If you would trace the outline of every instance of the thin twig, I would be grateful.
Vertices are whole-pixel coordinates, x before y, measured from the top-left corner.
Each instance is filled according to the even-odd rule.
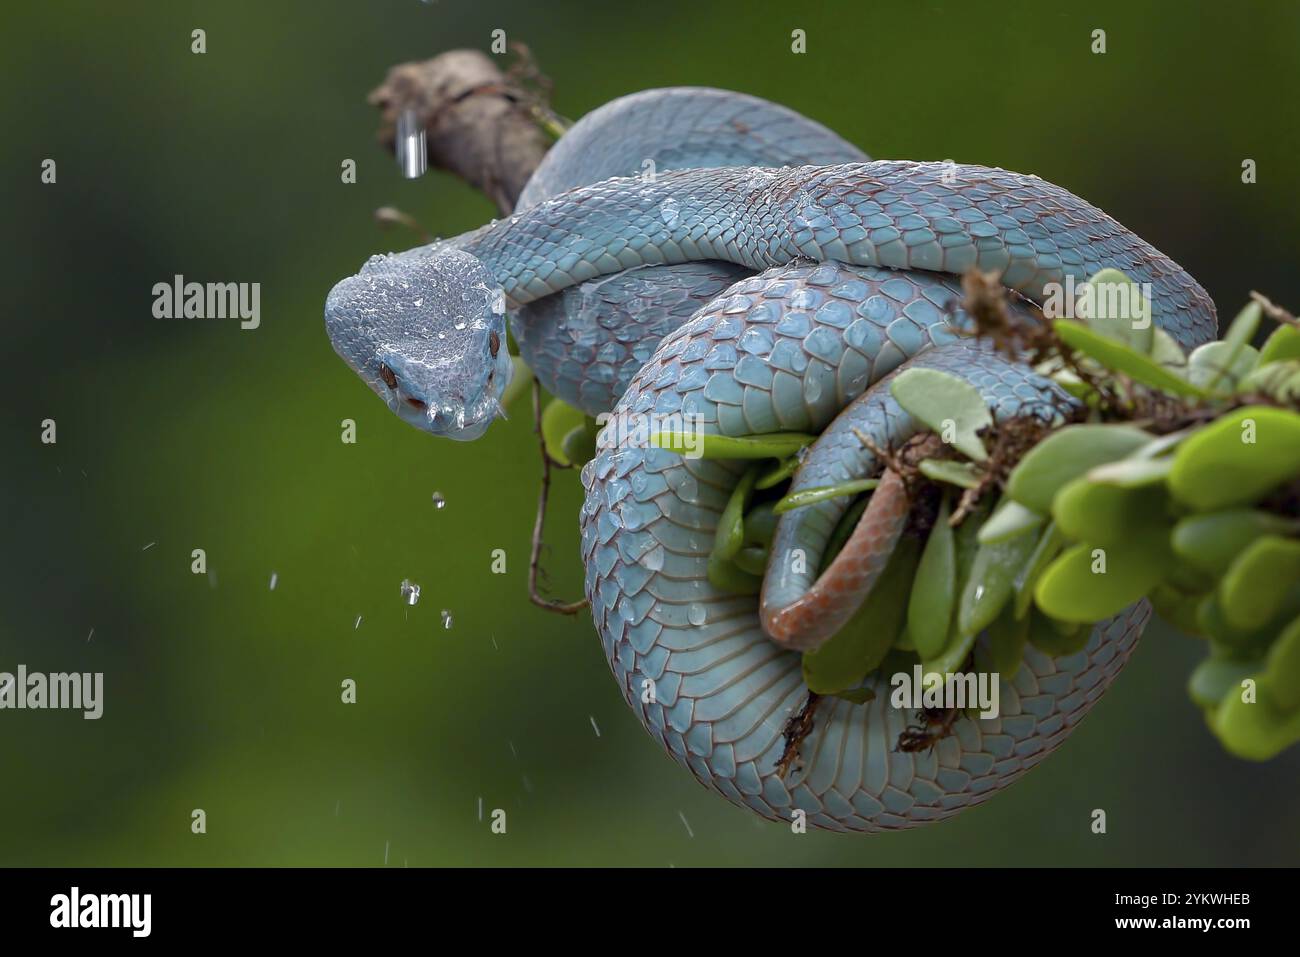
[[[570,602],[543,597],[538,590],[538,575],[546,573],[540,567],[540,557],[544,545],[543,536],[550,485],[551,466],[561,467],[551,459],[546,449],[542,428],[541,393],[539,380],[534,376],[532,383],[532,396],[534,411],[534,429],[538,440],[542,464],[542,472],[536,517],[532,537],[529,571],[528,588],[530,601],[543,609],[565,615],[574,615],[588,605],[586,599]]]
[[[424,244],[433,243],[433,236],[414,216],[392,206],[384,206],[375,210],[374,217],[377,224],[382,228],[390,228],[394,226],[402,226],[416,233]]]
[[[1277,305],[1261,293],[1252,290],[1250,294],[1251,298],[1260,305],[1265,315],[1280,324],[1286,324],[1296,327],[1300,327],[1300,320],[1294,315],[1285,309]]]
[[[784,744],[783,752],[776,766],[777,777],[784,780],[793,765],[800,757],[800,746],[814,728],[814,718],[821,696],[815,692],[809,691],[802,709],[788,720],[783,730]]]

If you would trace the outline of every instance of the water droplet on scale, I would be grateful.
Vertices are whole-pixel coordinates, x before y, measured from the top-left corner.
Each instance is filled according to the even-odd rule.
[[[407,605],[413,606],[418,603],[420,595],[420,586],[405,578],[401,583],[400,588],[400,592],[401,596]]]
[[[441,619],[444,629],[449,630],[453,627],[453,618],[451,614],[448,610],[444,609],[441,612]]]
[[[435,508],[440,510],[444,508],[446,504],[445,496],[439,491],[435,491],[432,495],[432,501]]]
[[[693,603],[688,607],[687,616],[691,624],[698,626],[705,623],[707,616],[706,610],[703,605],[697,603]]]

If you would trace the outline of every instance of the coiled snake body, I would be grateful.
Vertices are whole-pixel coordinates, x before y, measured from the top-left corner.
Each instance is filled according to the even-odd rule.
[[[785,430],[822,433],[794,477],[794,490],[857,478],[880,466],[854,431],[892,448],[920,429],[888,393],[889,375],[911,365],[945,369],[977,385],[999,420],[1060,397],[1052,383],[958,335],[961,272],[972,266],[1001,274],[1004,285],[1040,303],[1046,286],[1112,266],[1151,288],[1153,320],[1187,347],[1211,338],[1217,325],[1210,298],[1178,265],[1082,199],[1037,178],[978,166],[868,160],[832,133],[780,107],[721,91],[664,90],[618,100],[579,122],[538,169],[514,217],[452,242],[483,264],[511,301],[515,338],[549,390],[593,413],[608,410],[632,419],[681,415],[706,432],[734,436]],[[887,675],[869,679],[876,698],[862,705],[825,699],[795,769],[778,775],[784,726],[806,699],[798,655],[775,644],[761,628],[758,599],[722,592],[706,576],[715,529],[745,463],[688,458],[644,445],[603,446],[583,470],[582,552],[593,619],[617,682],[647,730],[706,786],[767,818],[786,820],[799,808],[817,828],[860,831],[901,828],[943,818],[983,800],[1041,760],[1069,734],[1125,663],[1149,614],[1145,602],[1097,628],[1083,652],[1054,660],[1030,646],[1013,682],[1002,681],[998,718],[961,717],[931,750],[895,750],[911,714],[891,706]],[[764,585],[763,607],[785,608],[807,596],[832,530],[848,505],[841,497],[781,516]],[[645,157],[658,163],[654,178],[629,177]],[[795,548],[808,556],[803,564],[788,561]]]

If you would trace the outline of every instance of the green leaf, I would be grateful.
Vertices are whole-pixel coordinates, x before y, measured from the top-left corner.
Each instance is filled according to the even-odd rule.
[[[1133,453],[1129,458],[1135,460],[1142,460],[1153,459],[1164,456],[1178,446],[1196,430],[1189,428],[1156,437]]]
[[[977,433],[992,424],[993,418],[981,393],[971,384],[950,374],[927,368],[911,368],[897,375],[891,385],[891,393],[904,409],[971,460],[978,462],[987,461],[987,453]]]
[[[1300,709],[1289,713],[1281,709],[1271,695],[1270,686],[1266,683],[1256,683],[1256,700],[1248,702],[1240,692],[1227,694],[1213,715],[1210,724],[1226,750],[1240,757],[1260,761],[1270,759],[1300,739]]]
[[[1273,489],[1300,474],[1300,414],[1267,406],[1248,406],[1229,413],[1202,428],[1182,443],[1176,452],[1168,483],[1176,498],[1196,509],[1206,511],[1248,504],[1262,498]]]
[[[1029,530],[1040,528],[1047,520],[1047,516],[1032,510],[1010,499],[1005,499],[997,511],[980,527],[977,538],[981,545],[989,545],[1013,538]]]
[[[1121,270],[1109,268],[1098,272],[1088,279],[1078,298],[1079,315],[1085,319],[1089,328],[1100,334],[1121,342],[1136,352],[1144,355],[1151,352],[1154,334],[1150,305],[1142,293],[1140,285],[1132,281]]]
[[[1290,591],[1300,585],[1300,542],[1266,535],[1247,546],[1234,561],[1220,583],[1219,598],[1223,615],[1230,626],[1245,630],[1261,628],[1268,624],[1284,607]]]
[[[1203,390],[1173,373],[1150,357],[1081,324],[1067,319],[1059,319],[1054,322],[1054,328],[1058,336],[1067,346],[1093,358],[1112,371],[1126,375],[1136,382],[1174,395],[1200,398],[1206,396]]]
[[[1086,475],[1087,480],[1093,483],[1114,486],[1125,489],[1133,489],[1163,484],[1172,468],[1173,462],[1171,457],[1144,458],[1132,457],[1092,468]]]
[[[563,451],[563,445],[566,438],[572,431],[585,425],[587,418],[585,413],[558,399],[552,399],[543,410],[541,425],[545,449],[549,457],[561,466],[569,466],[574,464]]]
[[[1199,604],[1204,595],[1186,593],[1167,582],[1162,582],[1154,587],[1148,596],[1155,612],[1162,618],[1186,634],[1195,637],[1204,637],[1197,615]]]
[[[1238,313],[1223,336],[1221,340],[1235,348],[1247,345],[1252,341],[1259,329],[1263,315],[1261,304],[1252,300]]]
[[[1262,667],[1263,663],[1260,659],[1242,660],[1215,655],[1211,655],[1202,661],[1193,671],[1188,681],[1188,692],[1193,702],[1203,708],[1210,709],[1217,708],[1227,695],[1239,692],[1241,688],[1241,681],[1256,674]]]
[[[1202,597],[1197,609],[1197,621],[1200,627],[1200,632],[1210,637],[1212,647],[1229,656],[1239,658],[1260,656],[1266,652],[1284,621],[1279,621],[1275,627],[1266,626],[1254,629],[1242,629],[1228,622],[1223,611],[1218,591],[1216,590]],[[1300,603],[1295,602],[1293,597],[1289,597],[1283,615],[1278,616],[1288,622],[1300,608]]]
[[[977,466],[968,462],[964,463],[953,460],[926,459],[921,461],[918,467],[922,474],[934,481],[950,484],[963,488],[974,488],[979,485],[981,473]]]
[[[1015,678],[1023,659],[1024,649],[1028,639],[1030,624],[1029,615],[1018,621],[1009,605],[988,628],[988,644],[990,652],[992,669],[1001,675],[1003,679],[1009,682]]]
[[[1108,545],[1120,543],[1134,536],[1158,536],[1163,542],[1169,535],[1169,523],[1167,519],[1168,497],[1164,485],[1129,487],[1096,483],[1085,477],[1070,482],[1053,498],[1052,515],[1062,533],[1076,540],[1086,540],[1096,545]]]
[[[738,568],[732,560],[719,557],[715,554],[711,554],[707,565],[707,577],[713,586],[725,592],[740,595],[758,595],[761,589],[762,578],[745,572]]]
[[[1185,370],[1187,363],[1187,356],[1178,341],[1163,329],[1155,328],[1150,355],[1153,361],[1165,368],[1178,374]]]
[[[1039,537],[1036,545],[1027,562],[1018,573],[1014,582],[1015,599],[1013,609],[1017,620],[1024,619],[1032,601],[1034,588],[1039,578],[1050,562],[1057,556],[1067,543],[1067,539],[1052,521],[1047,526]]]
[[[1258,302],[1250,301],[1233,320],[1223,339],[1220,371],[1203,384],[1211,392],[1221,384],[1224,375],[1230,374],[1232,387],[1255,367],[1259,360],[1259,354],[1249,345],[1259,328],[1262,317],[1262,308]],[[1194,351],[1189,361],[1189,377],[1195,382],[1198,375],[1196,355],[1202,351],[1202,347]]]
[[[1021,531],[1018,535],[991,543],[979,545],[959,600],[957,627],[960,633],[978,633],[992,624],[1012,597],[1015,577],[1027,564],[1037,544],[1037,539],[1032,526]]]
[[[1243,394],[1260,393],[1281,402],[1300,402],[1300,359],[1286,359],[1259,366],[1244,377],[1238,384],[1238,393]]]
[[[939,655],[933,658],[922,658],[923,675],[934,673],[945,675],[951,673],[959,673],[970,654],[974,646],[977,637],[976,633],[964,634],[956,633]]]
[[[989,504],[986,498],[969,512],[966,517],[953,533],[953,559],[954,571],[951,603],[955,612],[958,596],[962,595],[970,581],[980,547],[977,532],[989,513]],[[954,614],[949,619],[948,633],[942,650],[937,657],[922,655],[923,663],[930,669],[942,673],[959,671],[966,661],[978,635],[977,631],[966,632],[959,627],[958,617]]]
[[[751,466],[742,476],[734,489],[721,515],[715,535],[713,556],[721,560],[731,560],[744,544],[744,518],[758,473],[757,467]]]
[[[1028,618],[1028,641],[1042,652],[1053,658],[1062,657],[1078,653],[1084,649],[1091,637],[1093,627],[1090,623],[1072,624],[1054,621],[1036,609]]]
[[[1084,542],[1070,547],[1044,571],[1035,588],[1035,602],[1044,613],[1062,622],[1088,623],[1101,621],[1117,614],[1146,595],[1161,578],[1170,559],[1166,540],[1144,537],[1100,548]]]
[[[955,595],[956,563],[954,533],[948,523],[949,507],[945,496],[927,541],[918,566],[908,605],[907,631],[922,659],[936,657],[947,643]]]
[[[1213,512],[1193,514],[1180,520],[1173,529],[1171,543],[1175,555],[1188,564],[1206,573],[1217,577],[1226,573],[1234,558],[1251,543],[1268,534],[1283,534],[1300,532],[1300,522],[1283,519],[1268,512],[1245,508],[1232,508]]]
[[[1300,617],[1290,623],[1279,636],[1270,649],[1263,679],[1269,685],[1272,696],[1282,710],[1293,711],[1300,709]]]
[[[744,516],[743,545],[742,551],[749,549],[757,549],[763,553],[765,567],[767,552],[774,538],[777,520],[774,509],[774,502],[765,501],[749,509]]]
[[[810,690],[820,694],[836,693],[855,688],[880,664],[902,630],[907,601],[920,553],[920,541],[914,537],[904,536],[899,541],[887,564],[861,606],[839,631],[815,650],[805,653],[802,658],[803,677]]]
[[[576,466],[584,464],[595,456],[598,430],[594,419],[585,418],[584,423],[573,428],[570,432],[566,434],[561,444],[562,453],[569,462]]]
[[[1026,454],[1009,476],[1006,489],[1008,496],[1031,510],[1045,514],[1050,513],[1054,496],[1062,486],[1097,466],[1124,458],[1152,440],[1150,434],[1131,426],[1116,424],[1077,424],[1067,426],[1049,435]]]
[[[770,546],[773,539],[777,522],[773,503],[765,502],[756,506],[747,512],[744,518],[744,530],[743,537],[745,546]]]
[[[754,436],[736,437],[690,432],[665,431],[652,434],[648,442],[652,446],[666,449],[685,455],[696,455],[704,459],[755,459],[772,458],[783,460],[815,440],[816,436],[799,433],[780,432]]]
[[[1240,381],[1246,378],[1255,368],[1258,362],[1259,354],[1254,348],[1247,345],[1234,345],[1226,341],[1216,341],[1202,344],[1189,356],[1188,377],[1190,381],[1210,393],[1230,393],[1236,390]]]
[[[743,546],[732,559],[736,567],[741,571],[761,578],[765,574],[769,553],[767,548],[755,546]]]
[[[837,497],[857,494],[875,489],[880,483],[880,479],[863,479],[841,483],[834,485],[805,488],[788,494],[776,503],[775,512],[779,514]]]
[[[1270,335],[1260,350],[1259,363],[1261,367],[1273,363],[1289,360],[1300,360],[1300,328],[1289,325],[1280,325]]]

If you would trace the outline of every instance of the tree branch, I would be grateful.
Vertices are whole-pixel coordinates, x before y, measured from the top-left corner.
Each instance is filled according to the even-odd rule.
[[[368,101],[381,110],[382,124],[377,134],[380,142],[390,151],[394,151],[397,119],[406,109],[414,110],[426,132],[428,165],[449,171],[485,193],[503,214],[512,211],[517,197],[552,142],[544,129],[554,118],[540,93],[527,84],[539,85],[537,71],[525,46],[514,44],[512,49],[520,59],[518,66],[503,74],[492,58],[476,50],[453,50],[426,61],[400,64],[391,68],[384,82],[369,94]]]

